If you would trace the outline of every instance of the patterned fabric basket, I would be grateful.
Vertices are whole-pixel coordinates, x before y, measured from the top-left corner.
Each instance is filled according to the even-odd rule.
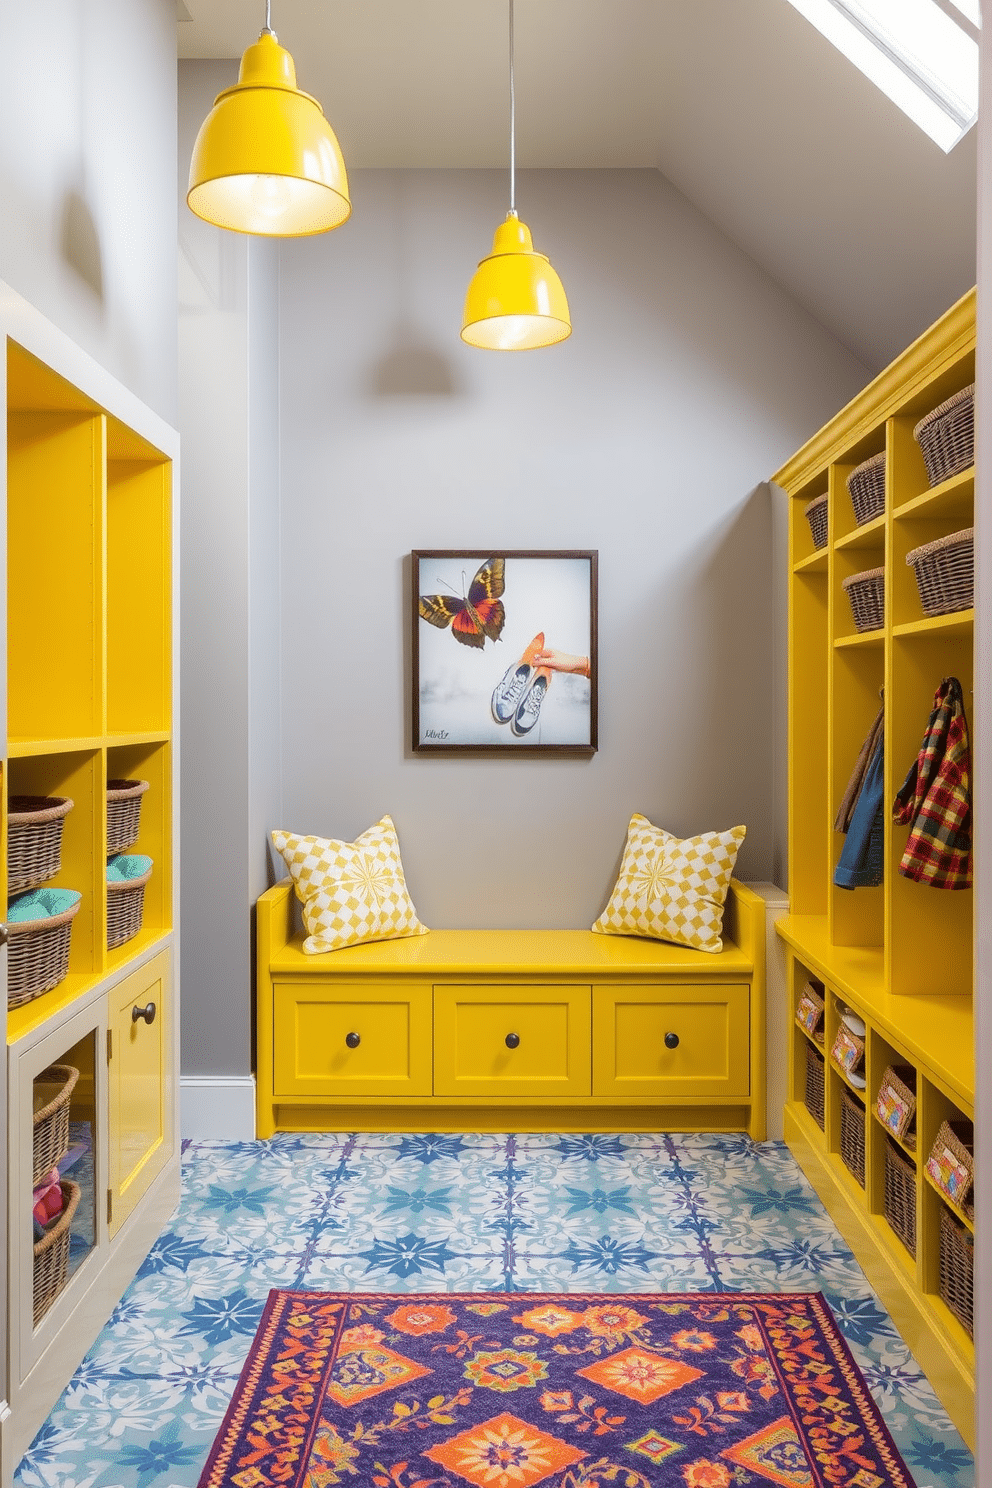
[[[141,807],[143,794],[149,789],[149,783],[143,780],[109,779],[107,783],[107,856],[123,852],[137,841],[139,835]]]
[[[824,493],[808,503],[804,509],[804,514],[808,520],[815,550],[821,550],[827,546],[828,538],[828,493]]]
[[[44,1237],[34,1244],[33,1289],[33,1321],[36,1326],[64,1288],[67,1275],[71,1226],[80,1198],[80,1187],[67,1179],[60,1183],[63,1199],[63,1210],[46,1230]]]
[[[939,1279],[939,1295],[970,1335],[974,1337],[973,1297],[974,1243],[972,1235],[941,1204],[940,1219]]]
[[[907,554],[906,564],[914,568],[923,609],[926,615],[934,616],[971,608],[974,603],[974,528],[962,530],[918,547]]]
[[[916,1091],[916,1070],[908,1065],[891,1065],[886,1068],[879,1086],[876,1102],[876,1113],[883,1126],[908,1147],[915,1147]]]
[[[883,452],[869,458],[857,466],[848,476],[846,484],[851,498],[857,524],[862,525],[883,514],[885,506],[885,482],[886,456]]]
[[[8,925],[9,937],[7,982],[8,1008],[16,1008],[60,984],[68,973],[72,921],[80,907],[81,895],[75,891],[42,888],[13,901],[8,908]]]
[[[843,580],[842,586],[848,597],[856,630],[861,633],[881,629],[884,624],[884,597],[885,593],[884,566],[852,575]]]
[[[10,796],[8,807],[8,893],[14,895],[39,886],[60,872],[62,839],[65,817],[75,804],[68,797]]]
[[[825,1127],[825,1060],[807,1041],[805,1047],[805,1066],[804,1103],[809,1113],[823,1131]]]
[[[945,1120],[941,1125],[926,1164],[926,1172],[938,1189],[959,1209],[964,1209],[974,1184],[974,1138],[973,1123],[964,1120],[950,1122]]]
[[[912,1256],[916,1255],[916,1167],[891,1140],[886,1140],[884,1182],[884,1214],[889,1225]]]
[[[931,488],[974,464],[974,401],[975,387],[973,383],[941,404],[915,426],[914,435],[921,448]]]
[[[865,1188],[865,1109],[846,1087],[841,1086],[840,1152],[842,1160],[861,1188]]]
[[[127,942],[139,933],[142,923],[145,887],[152,873],[152,859],[143,855],[116,855],[107,862],[107,947],[112,949]]]
[[[36,1186],[46,1174],[59,1164],[69,1148],[69,1120],[71,1095],[79,1077],[79,1069],[67,1064],[54,1064],[42,1071],[33,1081],[33,1169],[32,1186]]]

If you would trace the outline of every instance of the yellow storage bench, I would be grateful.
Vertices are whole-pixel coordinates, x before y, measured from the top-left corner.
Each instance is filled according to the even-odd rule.
[[[726,906],[723,952],[711,954],[654,941],[573,930],[434,930],[424,936],[352,947],[316,956],[304,956],[289,878],[262,894],[257,906],[257,1127],[260,1138],[280,1130],[745,1131],[758,1141],[764,1137],[764,900],[734,880]]]

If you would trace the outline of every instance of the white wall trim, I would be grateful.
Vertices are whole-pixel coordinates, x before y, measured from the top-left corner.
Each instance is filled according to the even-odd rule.
[[[180,1115],[182,1139],[221,1139],[241,1141],[255,1140],[255,1078],[250,1075],[238,1077],[182,1077],[180,1081]]]

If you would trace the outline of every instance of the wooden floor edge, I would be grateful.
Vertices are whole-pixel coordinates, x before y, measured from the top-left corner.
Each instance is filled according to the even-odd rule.
[[[862,1212],[844,1191],[819,1148],[812,1143],[802,1128],[801,1118],[786,1105],[783,1138],[890,1315],[892,1321],[928,1379],[946,1412],[972,1451],[976,1448],[974,1375],[941,1328],[941,1324],[911,1281],[897,1270],[872,1229],[867,1211]]]

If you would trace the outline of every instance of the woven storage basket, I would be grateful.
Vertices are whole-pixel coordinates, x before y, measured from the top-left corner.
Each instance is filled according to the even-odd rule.
[[[862,525],[883,514],[885,505],[885,479],[886,457],[883,452],[869,458],[857,466],[847,478],[847,486],[851,499],[857,524]]]
[[[974,603],[974,528],[959,531],[916,548],[907,554],[906,564],[914,568],[923,609],[926,615],[934,616],[971,608]]]
[[[843,587],[848,597],[856,630],[861,633],[879,629],[884,625],[884,595],[885,589],[884,568],[880,567],[852,575],[843,580]]]
[[[127,942],[139,933],[142,922],[145,887],[152,873],[152,863],[149,858],[139,855],[118,855],[108,863],[108,869],[115,864],[123,866],[127,872],[139,865],[148,864],[147,868],[128,877],[107,880],[107,948],[112,949]]]
[[[865,1187],[865,1110],[845,1086],[841,1086],[840,1152],[842,1160],[861,1187]]]
[[[61,849],[64,819],[75,803],[69,798],[33,796],[10,796],[8,808],[8,893],[13,895],[41,885],[58,873],[61,866]]]
[[[79,1069],[67,1064],[54,1064],[42,1071],[33,1081],[33,1187],[60,1162],[69,1148],[69,1120],[71,1095],[79,1077]]]
[[[824,1041],[823,1023],[825,1007],[822,990],[809,979],[805,984],[797,1007],[796,1022],[803,1031],[822,1045]]]
[[[886,1068],[881,1081],[876,1099],[876,1114],[886,1130],[910,1147],[915,1147],[916,1089],[916,1072],[913,1067],[905,1065],[891,1065]],[[901,1104],[904,1108],[900,1114],[897,1106]]]
[[[815,550],[821,550],[827,546],[828,538],[828,493],[824,493],[808,503],[804,509],[804,513],[809,523]]]
[[[134,844],[139,836],[141,807],[143,794],[149,789],[149,783],[143,780],[109,779],[107,783],[107,856],[123,852]]]
[[[807,1041],[806,1052],[804,1094],[804,1104],[809,1112],[822,1131],[825,1126],[825,1103],[824,1099],[825,1081],[825,1060]]]
[[[912,1256],[916,1255],[916,1167],[891,1140],[886,1140],[884,1178],[884,1214],[889,1225]]]
[[[8,952],[7,987],[8,1008],[16,1008],[60,984],[66,977],[68,969],[72,922],[80,907],[81,895],[75,894],[75,900],[59,913],[32,920],[8,920],[9,943]]]
[[[966,1121],[943,1121],[926,1164],[927,1172],[938,1188],[952,1203],[963,1209],[972,1190],[974,1179],[973,1124]],[[952,1182],[946,1177],[949,1172],[953,1173]]]
[[[916,425],[914,435],[921,448],[931,487],[974,464],[974,400],[975,388],[974,384],[942,403]]]
[[[68,1264],[71,1224],[80,1200],[80,1187],[71,1181],[63,1180],[60,1184],[63,1197],[63,1211],[47,1229],[43,1238],[34,1244],[33,1287],[33,1320],[35,1327],[65,1286]]]
[[[940,1215],[939,1276],[939,1295],[971,1336],[974,1332],[973,1298],[974,1243],[972,1236],[942,1204]]]

